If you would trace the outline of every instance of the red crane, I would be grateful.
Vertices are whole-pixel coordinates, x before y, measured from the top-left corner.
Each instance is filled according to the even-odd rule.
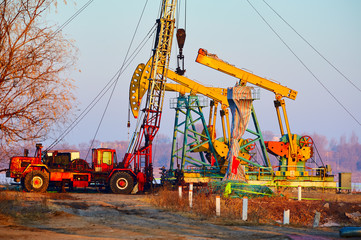
[[[144,112],[143,119],[139,119],[142,123],[139,129],[135,130],[133,137],[129,145],[128,150],[123,160],[124,167],[128,167],[133,163],[134,171],[138,172],[143,170],[146,176],[146,183],[150,183],[153,179],[152,156],[152,143],[159,129],[161,120],[164,97],[165,85],[170,58],[173,37],[175,25],[175,14],[177,2],[176,0],[162,0],[162,9],[160,17],[157,21],[157,34],[154,46],[152,61],[152,65],[145,107],[142,111]]]

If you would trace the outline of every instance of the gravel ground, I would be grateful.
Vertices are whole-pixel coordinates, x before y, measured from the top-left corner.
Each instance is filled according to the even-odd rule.
[[[223,226],[204,220],[195,220],[190,218],[185,214],[177,214],[159,209],[149,204],[146,195],[124,195],[93,193],[68,193],[64,194],[52,193],[40,194],[8,191],[2,193],[8,196],[14,195],[16,199],[21,199],[22,207],[30,210],[41,204],[47,209],[43,215],[32,218],[28,216],[24,219],[15,215],[9,216],[0,214],[0,239],[130,239],[296,239],[336,239],[339,235],[337,228],[299,228],[278,226],[252,225],[247,224],[243,225]]]

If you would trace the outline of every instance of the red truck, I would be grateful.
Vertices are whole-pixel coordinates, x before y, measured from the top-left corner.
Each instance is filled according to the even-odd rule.
[[[137,182],[136,172],[129,168],[125,168],[123,164],[117,162],[116,152],[114,149],[100,148],[92,150],[92,167],[84,160],[79,158],[73,159],[71,152],[57,151],[53,151],[50,153],[42,153],[42,144],[36,144],[36,152],[35,157],[29,157],[26,150],[23,156],[15,156],[10,159],[9,168],[6,172],[6,176],[15,180],[15,182],[20,182],[24,190],[31,192],[44,192],[48,189],[49,185],[61,187],[68,187],[71,189],[75,187],[87,187],[91,184],[98,186],[104,186],[113,193],[128,194],[132,191]]]

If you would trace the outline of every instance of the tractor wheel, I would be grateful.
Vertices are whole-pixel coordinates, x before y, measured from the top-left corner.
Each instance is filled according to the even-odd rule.
[[[43,172],[38,170],[35,170],[30,172],[25,176],[24,181],[24,187],[26,191],[31,192],[45,192],[47,189],[49,185],[49,179],[47,175]]]
[[[110,188],[113,193],[122,194],[129,194],[132,190],[134,186],[134,182],[133,177],[129,174],[125,172],[117,172],[111,177],[109,185],[110,185]]]

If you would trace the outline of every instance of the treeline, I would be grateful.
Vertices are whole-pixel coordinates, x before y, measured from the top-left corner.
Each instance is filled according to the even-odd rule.
[[[309,162],[310,167],[313,167],[327,164],[331,166],[334,174],[338,174],[340,172],[353,172],[352,179],[355,182],[361,182],[361,145],[358,137],[354,134],[349,137],[343,136],[338,140],[333,139],[329,140],[324,136],[315,133],[313,134],[302,134],[311,136],[314,142],[314,157]],[[99,147],[116,149],[117,153],[118,161],[122,160],[127,150],[129,143],[128,141],[119,141],[105,142],[97,140],[93,142],[92,147],[90,147],[91,143],[81,143],[76,145],[72,145],[64,143],[56,146],[56,150],[79,150],[81,158],[86,159],[90,164],[91,160],[91,148],[99,148]],[[153,144],[153,157],[154,169],[164,167],[169,168],[172,145],[170,137],[163,135],[158,135]],[[18,149],[14,149],[14,155],[23,155],[23,148],[29,148],[31,157],[35,151],[34,145],[33,145],[19,147]],[[265,141],[276,140],[279,136],[267,131],[263,133]],[[6,168],[8,165],[9,156],[2,155],[1,158],[2,168]],[[277,164],[277,160],[273,158],[272,160],[272,164]],[[180,140],[178,144],[182,144]]]

